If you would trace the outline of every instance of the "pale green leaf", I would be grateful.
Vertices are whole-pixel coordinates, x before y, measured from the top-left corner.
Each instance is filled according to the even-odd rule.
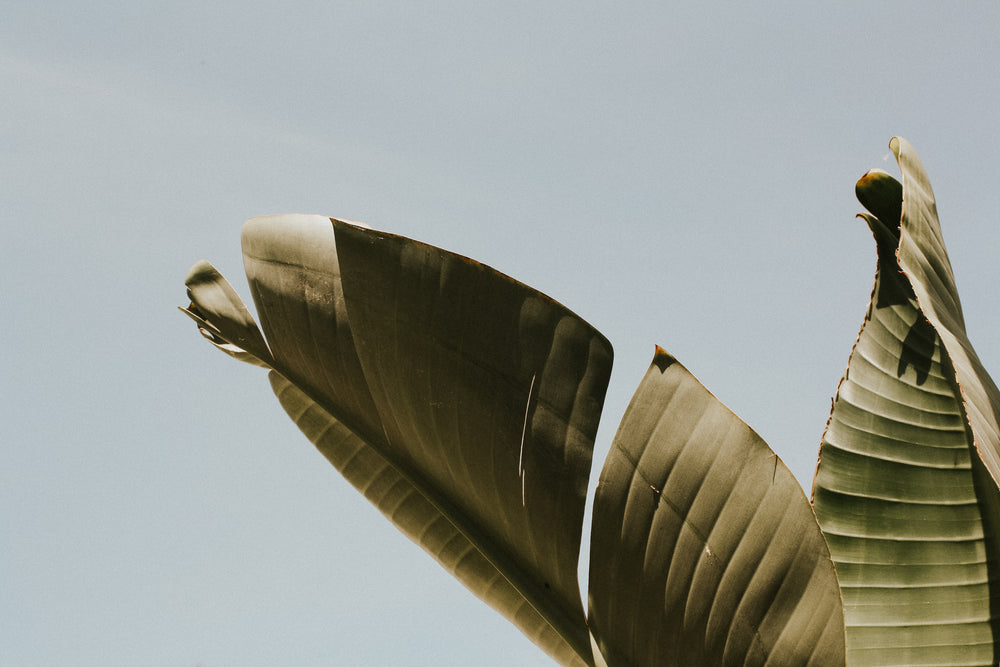
[[[858,197],[871,213],[862,215],[875,236],[879,265],[871,304],[838,391],[824,437],[814,488],[814,505],[838,569],[844,600],[850,665],[992,665],[997,659],[996,533],[998,491],[976,449],[996,459],[996,388],[981,367],[967,339],[954,280],[942,240],[930,185],[910,145],[896,138],[891,145],[901,164],[903,184],[881,171],[868,172],[858,183]]]
[[[899,265],[908,277],[922,311],[941,338],[954,367],[977,448],[994,480],[1000,481],[1000,392],[977,356],[968,337],[952,270],[943,242],[934,196],[926,173],[911,145],[898,136],[889,143],[898,160],[903,177],[904,197],[899,250]]]

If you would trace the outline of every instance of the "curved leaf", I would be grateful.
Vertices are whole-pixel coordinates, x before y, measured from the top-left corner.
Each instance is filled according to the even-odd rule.
[[[871,171],[858,182],[858,198],[872,213],[863,215],[877,241],[878,267],[871,304],[838,391],[824,437],[814,487],[814,505],[838,569],[845,604],[848,656],[850,664],[988,665],[996,662],[996,532],[998,492],[975,449],[996,453],[995,388],[978,362],[966,336],[954,280],[942,240],[929,183],[910,145],[896,138],[891,145],[901,164],[903,184],[883,172]]]
[[[785,465],[749,427],[725,407],[671,356],[659,348],[626,412],[601,475],[594,507],[591,555],[590,620],[597,643],[610,665],[832,665],[844,663],[844,625],[836,574],[817,521],[802,490]]]
[[[594,437],[610,372],[612,349],[603,336],[558,303],[488,267],[428,245],[321,216],[274,216],[249,220],[243,231],[244,264],[273,360],[272,387],[286,411],[324,455],[394,523],[481,598],[502,613],[548,653],[564,664],[594,663],[576,579],[585,497]],[[226,322],[214,322],[194,291],[192,311],[215,331],[225,331]]]
[[[343,476],[398,527],[409,538],[421,546],[451,574],[474,593],[516,624],[536,644],[547,649],[562,664],[582,664],[581,660],[555,629],[465,534],[406,477],[392,464],[280,374],[272,372],[269,376],[275,393],[289,416],[317,448]]]
[[[202,335],[217,348],[233,357],[251,364],[270,368],[273,362],[269,349],[255,321],[233,288],[211,264],[203,260],[193,266],[185,280],[191,304],[181,310],[197,322]]]
[[[949,260],[944,246],[933,193],[926,173],[911,145],[897,136],[889,144],[897,158],[903,176],[904,196],[899,252],[899,265],[908,277],[922,311],[942,340],[954,367],[974,438],[974,443],[994,480],[1000,483],[1000,392],[978,358],[966,333],[962,311]]]

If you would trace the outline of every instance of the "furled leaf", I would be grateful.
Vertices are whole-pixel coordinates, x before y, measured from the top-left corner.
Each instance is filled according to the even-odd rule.
[[[708,392],[682,365],[659,348],[625,414],[602,472],[595,501],[591,550],[590,623],[598,645],[610,665],[835,665],[845,663],[843,614],[834,566],[812,510],[796,479],[759,436]]]
[[[927,175],[914,150],[904,139],[894,138],[890,145],[898,160],[903,176],[904,196],[899,249],[899,265],[908,277],[922,311],[940,337],[951,360],[964,398],[969,422],[975,439],[974,443],[994,480],[1000,482],[1000,392],[977,356],[967,335],[960,303],[952,271],[945,248],[938,219],[935,200]]]
[[[823,441],[814,489],[815,508],[837,566],[845,602],[848,660],[851,665],[995,665],[998,654],[997,542],[1000,498],[995,480],[1000,472],[997,421],[1000,397],[969,343],[927,176],[909,143],[897,138],[891,144],[903,174],[902,184],[883,172],[871,171],[858,182],[858,198],[871,213],[862,214],[875,236],[878,258],[876,282],[868,312],[837,394]]]
[[[610,372],[612,348],[598,332],[553,300],[481,264],[425,244],[318,216],[274,216],[249,220],[242,235],[245,266],[267,344],[246,332],[253,320],[204,265],[195,265],[193,282],[191,313],[209,339],[229,353],[246,351],[257,357],[267,350],[272,386],[286,412],[335,467],[412,540],[418,543],[471,590],[517,625],[527,636],[563,664],[594,664],[580,600],[577,570],[583,512],[594,438]],[[212,285],[211,290],[195,289],[200,282]]]

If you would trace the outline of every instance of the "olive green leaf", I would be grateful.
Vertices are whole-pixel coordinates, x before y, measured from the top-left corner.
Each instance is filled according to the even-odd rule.
[[[594,507],[589,594],[591,629],[609,665],[835,665],[844,663],[844,622],[836,575],[824,540],[806,496],[788,469],[755,432],[725,407],[671,356],[659,348],[626,412],[600,478]]]
[[[558,303],[486,266],[426,244],[319,216],[276,216],[249,220],[242,233],[245,268],[267,343],[231,287],[207,263],[199,262],[189,274],[190,314],[211,342],[233,356],[271,367],[271,385],[287,413],[327,459],[408,537],[420,545],[466,586],[518,626],[531,639],[562,664],[593,665],[591,645],[580,597],[577,572],[584,509],[594,438],[610,372],[613,351],[604,337]]]
[[[945,250],[929,181],[910,144],[896,137],[890,144],[902,170],[902,184],[884,172],[870,171],[858,181],[857,196],[869,212],[861,215],[875,236],[878,258],[876,282],[865,320],[838,391],[824,437],[813,492],[816,512],[836,563],[845,605],[848,663],[854,665],[996,665],[998,629],[996,541],[1000,502],[996,480],[1000,471],[997,420],[1000,397],[969,343],[950,264]]]

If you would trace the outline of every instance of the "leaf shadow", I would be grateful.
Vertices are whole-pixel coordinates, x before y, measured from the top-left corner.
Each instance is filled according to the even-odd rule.
[[[902,377],[906,371],[908,367],[912,366],[915,372],[918,385],[923,385],[928,378],[937,341],[937,334],[933,326],[922,314],[918,312],[918,317],[905,336],[900,354],[897,370],[897,377]]]

